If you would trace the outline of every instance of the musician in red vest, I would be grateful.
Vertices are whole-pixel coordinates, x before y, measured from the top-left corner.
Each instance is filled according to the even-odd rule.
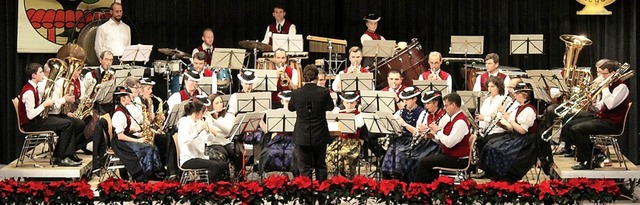
[[[429,183],[436,179],[439,175],[439,171],[432,168],[435,167],[460,168],[467,167],[470,148],[469,138],[471,134],[469,122],[466,117],[462,112],[460,108],[461,102],[461,97],[456,93],[450,93],[443,98],[444,102],[444,108],[450,120],[444,127],[440,127],[434,123],[430,124],[429,126],[432,139],[441,144],[441,153],[437,153],[420,159],[418,161],[416,170],[421,170],[415,173],[414,181],[417,182]]]
[[[55,145],[53,156],[55,159],[53,164],[60,166],[78,166],[82,163],[74,161],[75,155],[76,138],[73,123],[68,119],[61,118],[52,114],[44,119],[41,115],[46,107],[54,106],[54,103],[66,101],[64,97],[56,100],[50,99],[42,99],[42,94],[39,90],[37,84],[43,80],[44,76],[42,65],[38,63],[31,63],[26,67],[25,72],[29,80],[27,84],[23,86],[19,97],[18,112],[20,126],[26,131],[30,132],[41,131],[54,131],[58,137],[58,141]]]
[[[184,89],[179,92],[172,94],[167,101],[167,105],[169,106],[168,114],[169,112],[170,114],[174,106],[179,104],[184,101],[188,100],[200,94],[198,87],[198,83],[201,79],[201,75],[193,71],[187,71],[183,74],[184,82]]]
[[[212,77],[214,72],[213,71],[213,70],[208,67],[207,60],[208,58],[210,61],[210,55],[209,55],[204,52],[196,52],[192,57],[193,70],[194,70],[199,73],[204,77]],[[213,83],[214,88],[217,88],[217,83]],[[214,92],[217,92],[217,89],[214,89]]]
[[[272,14],[276,21],[272,23],[267,27],[264,38],[262,42],[266,44],[272,45],[272,36],[274,33],[281,34],[285,34],[296,35],[296,26],[292,22],[285,19],[286,14],[285,7],[278,4],[274,6]]]
[[[192,56],[194,56],[199,52],[204,52],[206,55],[205,63],[210,66],[211,64],[211,60],[212,54],[215,49],[213,42],[214,42],[214,33],[212,29],[210,28],[205,28],[202,33],[202,37],[201,38],[203,42],[202,44],[195,48],[192,52]]]
[[[509,85],[510,80],[509,76],[501,72],[499,68],[499,56],[495,53],[489,53],[485,58],[485,62],[486,72],[476,77],[476,80],[473,89],[473,91],[487,91],[487,83],[488,79],[492,76],[496,76],[504,80],[504,85]]]
[[[298,71],[294,68],[287,64],[288,60],[286,53],[283,49],[277,49],[274,54],[274,56],[272,60],[275,65],[275,69],[280,73],[284,71],[285,75],[278,75],[279,78],[277,84],[278,89],[277,92],[272,92],[273,107],[274,109],[283,107],[277,94],[285,90],[292,90],[297,88],[301,85],[298,85],[298,81],[301,76],[298,75]],[[288,80],[288,85],[283,86],[283,80]],[[307,65],[310,66],[314,66],[315,69],[315,65]]]
[[[396,95],[396,110],[397,110],[404,107],[404,103],[399,97],[400,93],[408,86],[406,86],[402,84],[404,78],[400,71],[396,69],[393,69],[389,71],[387,79],[388,83],[388,86],[382,89],[382,91],[387,91],[394,92]]]
[[[83,69],[77,69],[73,71],[71,79],[60,78],[56,80],[53,92],[52,99],[58,99],[63,98],[66,100],[57,100],[53,107],[49,111],[49,115],[56,115],[62,118],[67,119],[72,121],[74,132],[73,134],[76,140],[76,150],[81,149],[86,153],[90,153],[86,146],[92,136],[85,136],[84,132],[86,124],[84,119],[77,119],[79,118],[72,113],[76,111],[79,104],[83,102],[84,97],[88,97],[85,92],[85,85],[81,79],[80,81],[80,74]],[[77,157],[74,153],[71,158],[75,161],[82,161],[82,158]],[[68,81],[72,81],[67,85],[70,86],[69,90],[64,91],[64,84]],[[63,107],[68,107],[68,109],[63,110]],[[65,92],[72,90],[69,94]],[[68,113],[62,113],[62,111],[66,111]],[[60,102],[64,102],[61,105]],[[90,134],[90,131],[86,132]]]
[[[442,71],[440,65],[441,67],[442,61],[442,54],[436,51],[432,51],[428,56],[428,64],[429,62],[430,69],[424,72],[420,75],[418,80],[445,80],[447,84],[448,91],[450,94],[453,90],[452,81],[451,75],[445,71]]]
[[[358,46],[354,46],[349,49],[349,56],[350,66],[343,70],[339,72],[335,79],[332,83],[332,87],[333,91],[338,92],[342,92],[341,85],[340,75],[343,73],[345,74],[352,73],[367,73],[369,72],[366,68],[361,65],[362,59],[362,52]]]
[[[96,85],[101,84],[106,73],[108,72],[112,75],[111,79],[113,79],[114,74],[111,68],[114,58],[114,57],[111,51],[106,50],[100,53],[99,60],[101,65],[90,72],[89,72],[84,75],[84,80],[85,85],[91,85],[94,80]],[[97,109],[100,115],[107,113],[113,113],[113,106],[112,102],[108,102],[103,104],[96,102],[95,109]],[[100,98],[95,100],[101,100]]]
[[[253,84],[257,81],[254,71],[246,69],[248,70],[246,70],[241,71],[238,75],[237,73],[237,77],[241,83],[241,85],[242,89],[238,92],[232,94],[229,99],[227,112],[235,116],[239,111],[238,108],[238,102],[237,93],[251,93],[253,90]]]
[[[381,17],[375,14],[369,14],[365,16],[364,15],[363,19],[367,28],[367,29],[360,39],[363,45],[365,40],[386,40],[384,37],[379,34],[376,33],[376,32],[378,25],[379,20],[380,21]]]
[[[596,149],[594,155],[594,159],[591,159],[591,151],[594,145],[590,140],[590,135],[611,134],[619,133],[623,127],[625,118],[630,100],[629,95],[629,89],[625,82],[620,80],[612,81],[611,86],[605,87],[599,94],[601,99],[593,104],[592,109],[595,109],[595,113],[590,111],[578,113],[576,117],[564,125],[561,132],[561,138],[564,138],[567,143],[576,145],[576,156],[579,163],[571,168],[578,170],[592,169],[601,165],[605,157],[600,149]],[[605,79],[616,73],[620,67],[619,62],[611,60],[605,63],[600,67],[599,71]],[[580,103],[585,103],[595,95],[590,98]]]

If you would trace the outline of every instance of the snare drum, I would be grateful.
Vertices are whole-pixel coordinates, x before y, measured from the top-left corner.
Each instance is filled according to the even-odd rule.
[[[181,60],[172,60],[167,63],[167,68],[170,70],[168,71],[179,73],[181,72],[182,63]]]
[[[156,73],[165,73],[167,70],[167,65],[168,61],[164,60],[157,60],[153,62],[153,66]]]
[[[225,89],[229,85],[231,77],[230,70],[229,68],[218,68],[214,71],[216,74],[218,89]]]

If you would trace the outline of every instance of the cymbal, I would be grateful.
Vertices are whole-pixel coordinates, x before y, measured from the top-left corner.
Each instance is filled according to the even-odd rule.
[[[272,46],[261,42],[254,41],[248,40],[244,40],[246,41],[240,41],[239,44],[242,47],[246,49],[255,49],[263,51],[272,51]]]
[[[181,51],[177,49],[163,48],[159,48],[158,51],[168,56],[174,56],[178,58],[187,59],[191,58],[190,57],[190,55],[188,53]]]

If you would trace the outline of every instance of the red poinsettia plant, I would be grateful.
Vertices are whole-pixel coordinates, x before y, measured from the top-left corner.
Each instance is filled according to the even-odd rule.
[[[392,180],[381,180],[378,184],[377,191],[374,196],[377,198],[379,203],[384,203],[388,204],[393,202],[395,203],[403,201],[403,190],[406,190],[407,183],[394,179]]]
[[[134,191],[131,186],[131,183],[122,179],[108,178],[108,179],[98,184],[99,200],[106,203],[110,203],[119,202],[121,203],[125,201],[131,201]]]
[[[272,204],[283,204],[287,203],[293,199],[287,197],[292,195],[285,193],[290,182],[288,176],[284,175],[271,175],[270,177],[263,179],[262,183],[263,189],[263,198]]]
[[[18,182],[13,179],[7,179],[0,182],[0,203],[5,204],[66,204],[70,203],[79,204],[93,204],[94,195],[89,184],[85,180],[74,182],[56,181],[47,183],[35,181],[22,182]]]

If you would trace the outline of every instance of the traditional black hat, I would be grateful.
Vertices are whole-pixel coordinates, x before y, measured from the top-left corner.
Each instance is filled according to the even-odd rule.
[[[251,70],[244,70],[236,76],[240,79],[241,82],[247,84],[252,84],[256,81],[255,72]]]
[[[356,92],[343,92],[343,94],[339,96],[342,101],[347,102],[353,102],[359,99],[360,97],[360,95]]]
[[[278,95],[279,98],[283,100],[290,100],[292,91],[290,90],[285,90],[281,92]]]
[[[400,93],[399,98],[404,100],[405,99],[409,99],[420,95],[420,90],[415,87],[407,87]]]
[[[368,21],[372,21],[376,22],[380,20],[382,18],[376,14],[368,14],[362,18],[364,19],[362,20]]]
[[[142,77],[144,78],[140,78],[140,80],[139,80],[142,85],[155,85],[156,83],[149,78]]]
[[[198,95],[193,98],[196,100],[202,102],[205,106],[209,106],[211,105],[211,101],[207,98],[209,97],[205,95]]]
[[[133,93],[132,92],[130,89],[123,86],[117,86],[114,92],[114,95],[117,96],[129,95]]]
[[[187,77],[197,82],[199,82],[201,79],[201,75],[195,71],[187,71],[184,73],[184,77]]]
[[[442,95],[440,91],[434,90],[429,90],[431,91],[426,91],[422,98],[422,102],[425,103],[427,103],[439,97],[442,98]]]

